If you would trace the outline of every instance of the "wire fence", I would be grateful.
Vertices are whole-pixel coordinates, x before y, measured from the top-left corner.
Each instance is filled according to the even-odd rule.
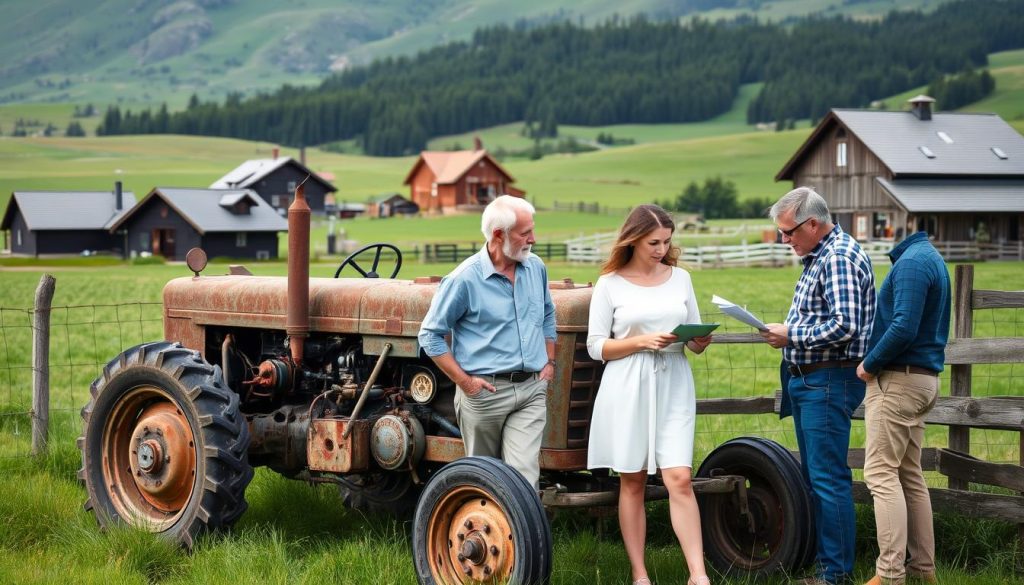
[[[49,398],[50,432],[54,437],[77,433],[80,423],[78,412],[88,401],[90,384],[99,374],[106,363],[124,349],[143,342],[163,338],[162,304],[158,302],[135,302],[131,303],[57,306],[50,308]],[[25,457],[31,454],[31,431],[33,411],[33,308],[0,307],[0,458]]]

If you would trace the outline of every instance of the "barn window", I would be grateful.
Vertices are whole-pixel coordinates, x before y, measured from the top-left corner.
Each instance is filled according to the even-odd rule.
[[[432,197],[436,197],[438,196],[438,192],[437,183],[432,183],[431,188],[431,195]]]
[[[837,154],[836,165],[839,167],[847,167],[847,143],[843,142],[837,143]]]
[[[297,184],[296,186],[296,181],[289,181],[287,184],[287,190],[291,193],[295,191]]]
[[[16,237],[18,247],[22,246],[22,232],[20,229],[16,231]]]
[[[150,234],[146,233],[139,233],[139,247],[140,251],[148,251],[150,242]]]
[[[926,146],[919,146],[919,150],[929,159],[934,159],[936,156],[932,150]]]
[[[244,248],[247,244],[247,232],[237,232],[236,235],[236,247]]]
[[[953,144],[954,142],[952,138],[944,131],[937,131],[937,135],[941,140],[947,144]]]
[[[256,252],[256,258],[259,260],[268,260],[270,257],[270,252],[267,250],[260,250]]]

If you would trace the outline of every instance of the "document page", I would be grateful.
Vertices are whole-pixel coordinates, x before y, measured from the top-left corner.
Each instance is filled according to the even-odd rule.
[[[713,295],[712,301],[723,313],[759,330],[766,330],[767,328],[765,324],[755,316],[746,310],[746,309],[716,295]]]

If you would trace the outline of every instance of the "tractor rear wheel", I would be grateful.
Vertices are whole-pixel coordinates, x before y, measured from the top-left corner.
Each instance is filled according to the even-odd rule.
[[[79,441],[83,464],[78,476],[84,483],[89,497],[84,507],[93,511],[101,527],[119,521],[167,536],[189,547],[200,532],[228,527],[247,509],[244,492],[254,473],[246,458],[250,438],[247,422],[239,411],[238,396],[224,385],[220,368],[209,365],[197,352],[167,341],[136,345],[108,363],[90,388],[91,400],[82,410],[85,431]]]
[[[417,505],[413,526],[413,550],[418,582],[422,585],[448,585],[478,583],[514,583],[518,585],[546,584],[550,580],[552,545],[550,529],[538,494],[522,475],[500,460],[487,457],[467,457],[450,463],[435,474],[426,485]]]
[[[744,513],[738,494],[703,494],[699,498],[705,553],[710,563],[721,573],[740,572],[761,574],[782,571],[793,574],[806,565],[807,551],[814,548],[815,535],[810,497],[800,474],[800,469],[794,457],[781,445],[761,438],[741,437],[722,444],[709,454],[700,467],[696,477],[712,477],[712,473],[745,477],[746,505],[748,510]]]

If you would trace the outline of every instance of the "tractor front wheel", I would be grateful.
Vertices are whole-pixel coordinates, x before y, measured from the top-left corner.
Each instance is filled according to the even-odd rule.
[[[447,585],[481,583],[514,583],[518,585],[546,584],[550,578],[552,546],[550,529],[538,494],[522,475],[501,461],[487,457],[467,457],[450,463],[435,474],[426,485],[417,505],[413,526],[413,551],[418,580],[421,585]]]
[[[83,408],[84,432],[79,441],[84,466],[78,473],[88,492],[86,508],[92,510],[101,526],[122,522],[167,536],[189,547],[199,532],[228,527],[247,509],[243,492],[254,474],[246,456],[250,439],[247,422],[240,413],[238,396],[223,384],[220,368],[209,365],[197,352],[167,341],[137,345],[111,361],[90,387],[91,401]]]

